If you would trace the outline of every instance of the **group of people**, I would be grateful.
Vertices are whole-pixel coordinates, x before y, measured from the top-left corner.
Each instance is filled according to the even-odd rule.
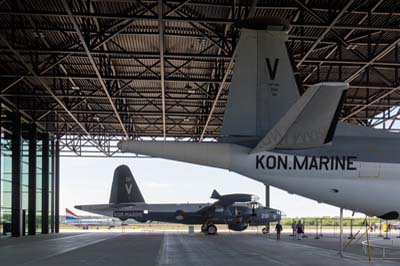
[[[304,234],[304,224],[303,224],[300,219],[298,222],[294,221],[293,220],[292,226],[292,230],[293,238],[297,238],[295,237],[297,236],[298,241],[299,239],[300,241]]]
[[[304,224],[303,224],[300,219],[298,222],[294,221],[293,220],[292,227],[292,234],[293,238],[296,238],[300,241],[304,234]],[[275,227],[275,228],[277,239],[278,241],[280,238],[281,232],[283,229],[282,225],[278,222]]]

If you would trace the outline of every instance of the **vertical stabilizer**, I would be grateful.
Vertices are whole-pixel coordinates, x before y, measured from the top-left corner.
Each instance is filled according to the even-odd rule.
[[[234,25],[241,28],[241,36],[238,45],[238,49],[227,102],[222,129],[222,134],[224,138],[241,137],[262,137],[272,128],[297,100],[300,96],[299,88],[297,84],[292,65],[286,45],[288,25],[287,22],[281,19],[272,17],[273,18],[257,18],[243,21]]]
[[[214,189],[210,198],[215,199],[220,199],[221,197],[221,196],[216,189]]]
[[[126,203],[131,202],[144,202],[144,199],[134,178],[128,166],[124,165],[120,165],[115,169],[111,191],[110,200],[110,204]]]
[[[75,222],[80,220],[80,217],[67,208],[66,209],[66,221],[69,222]]]

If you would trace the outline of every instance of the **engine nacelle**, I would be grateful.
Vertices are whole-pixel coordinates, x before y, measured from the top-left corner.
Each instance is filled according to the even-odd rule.
[[[236,231],[242,231],[247,229],[248,228],[248,224],[240,223],[231,223],[233,224],[228,224],[228,228],[231,230]]]
[[[142,218],[134,218],[134,220],[140,223],[145,223],[149,221],[149,220]]]

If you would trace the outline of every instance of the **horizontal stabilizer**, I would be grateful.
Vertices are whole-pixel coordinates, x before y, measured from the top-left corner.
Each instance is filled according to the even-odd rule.
[[[317,84],[309,88],[296,102],[265,136],[250,153],[257,153],[274,149],[300,149],[316,147],[331,141],[337,125],[339,112],[345,96],[345,92],[348,87],[348,83],[332,82],[326,82]]]

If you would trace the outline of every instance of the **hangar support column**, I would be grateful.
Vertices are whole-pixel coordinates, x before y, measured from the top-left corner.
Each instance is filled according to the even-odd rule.
[[[56,139],[55,140],[55,186],[54,194],[55,192],[55,209],[54,207],[55,215],[55,233],[59,233],[59,199],[60,199],[59,195],[60,187],[59,183],[60,179],[60,143],[58,138]]]
[[[36,187],[37,189],[36,182],[36,171],[37,167],[36,163],[37,151],[37,129],[34,123],[29,126],[29,149],[28,176],[29,180],[28,182],[29,186],[28,191],[28,235],[36,235],[36,192],[37,194]]]
[[[265,207],[270,207],[270,187],[269,185],[265,185]]]
[[[42,234],[48,234],[49,232],[49,137],[47,133],[44,133],[42,137],[42,214]]]
[[[51,233],[54,233],[55,225],[55,211],[54,213],[55,205],[55,181],[54,183],[55,177],[55,155],[54,157],[55,151],[55,144],[54,139],[51,139],[51,149],[50,153],[51,157],[50,159],[51,163],[51,192],[52,190],[51,197],[51,219],[50,223],[51,227]]]
[[[12,137],[11,141],[12,161],[12,208],[11,229],[11,233],[13,237],[17,237],[21,236],[22,232],[21,199],[21,118],[20,114],[16,113],[12,113]]]

